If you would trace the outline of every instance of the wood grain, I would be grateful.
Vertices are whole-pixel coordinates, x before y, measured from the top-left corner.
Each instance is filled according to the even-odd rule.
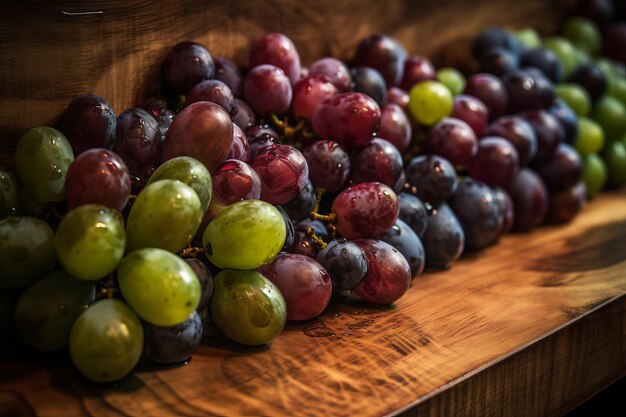
[[[144,367],[115,386],[102,386],[87,382],[72,369],[64,355],[47,358],[27,357],[17,354],[0,363],[0,415],[128,416],[197,415],[231,415],[376,416],[403,412],[410,416],[558,416],[626,374],[626,193],[605,194],[588,205],[582,215],[569,225],[544,227],[529,234],[507,236],[497,245],[475,255],[466,255],[448,271],[429,272],[416,279],[406,295],[393,307],[369,307],[339,299],[317,320],[301,324],[290,324],[271,347],[253,348],[236,345],[215,334],[207,337],[188,365],[169,369]]]

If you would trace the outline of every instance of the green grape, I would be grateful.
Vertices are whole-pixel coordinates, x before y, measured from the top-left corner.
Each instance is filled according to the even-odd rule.
[[[423,81],[412,87],[409,93],[409,110],[413,117],[420,123],[429,126],[433,125],[445,117],[451,115],[453,108],[453,96],[449,89],[443,84],[437,81]]]
[[[116,210],[103,205],[91,204],[79,205],[67,213],[59,225],[55,238],[55,246],[57,257],[62,267],[74,277],[83,280],[97,280],[114,271],[124,255],[126,237],[122,218],[120,213]]]
[[[212,197],[212,180],[211,175],[206,166],[194,158],[184,156],[171,159],[166,161],[156,169],[149,179],[148,184],[164,179],[169,179],[178,180],[188,185],[195,190],[200,199],[202,212],[206,212]]]
[[[14,289],[23,288],[41,274],[51,269],[56,262],[54,243],[54,230],[44,221],[34,217],[24,217],[11,216],[0,221],[0,289]]]
[[[542,43],[540,36],[534,28],[524,28],[514,32],[514,36],[526,47],[530,49],[540,47]]]
[[[69,350],[71,358],[74,364],[82,374],[93,381],[102,382],[108,382],[117,380],[130,373],[140,359],[143,348],[143,329],[140,321],[132,310],[122,301],[114,299],[103,299],[96,302],[79,316],[72,327],[69,342]]]
[[[605,136],[608,141],[610,141],[621,138],[626,131],[626,107],[616,98],[609,95],[604,95],[596,102],[591,115],[594,121],[598,123],[602,127]]]
[[[575,141],[574,146],[581,156],[599,152],[604,145],[604,134],[602,128],[594,121],[585,117],[579,117],[578,122],[578,134]]]
[[[605,57],[600,56],[595,59],[595,66],[604,74],[607,79],[624,78],[626,77],[626,66],[623,64],[617,62]]]
[[[589,114],[591,107],[591,99],[589,93],[584,88],[577,84],[573,83],[561,83],[556,85],[555,90],[557,96],[565,101],[578,117],[583,117]]]
[[[283,246],[286,236],[286,228],[282,216],[276,207],[266,202],[258,200],[242,200],[227,207],[216,216],[208,225],[203,234],[203,243],[207,251],[207,257],[214,264],[221,268],[242,269],[254,269],[263,264],[272,262]]]
[[[36,201],[42,203],[63,201],[65,197],[65,179],[67,171],[74,157],[71,145],[64,135],[56,129],[48,127],[38,127],[30,129],[19,138],[15,154],[15,164],[18,178],[28,194]]]
[[[201,285],[195,273],[185,260],[178,256],[165,250],[156,248],[146,248],[131,252],[123,259],[118,268],[118,279],[120,290],[126,301],[143,320],[158,326],[172,326],[182,323],[196,308],[200,300]]]
[[[617,99],[626,107],[626,78],[616,78],[610,79],[609,77],[608,81],[607,94]]]
[[[0,219],[6,218],[14,209],[19,209],[19,197],[16,184],[11,173],[0,169]]]
[[[169,179],[164,179],[148,185],[140,192],[132,206],[127,221],[127,252],[143,248],[152,247],[165,249],[175,253],[188,245],[195,234],[202,220],[201,202],[196,192],[190,187],[181,181]]]
[[[592,58],[583,50],[577,47],[573,47],[574,57],[574,68],[578,68],[579,66],[592,63]]]
[[[280,334],[286,322],[287,309],[283,296],[277,287],[268,279],[257,271],[243,271],[224,269],[214,277],[214,292],[210,302],[211,316],[216,326],[228,337],[236,342],[248,345],[258,345],[268,343]]]
[[[593,198],[604,189],[607,179],[607,168],[603,160],[596,154],[590,154],[585,156],[583,162],[583,180],[585,184],[588,198],[591,199]]]
[[[446,86],[454,96],[462,93],[465,88],[466,80],[463,74],[458,70],[454,68],[450,67],[446,67],[440,69],[436,71],[436,76],[437,80]]]
[[[44,275],[23,291],[17,303],[15,310],[15,324],[23,340],[32,347],[44,351],[56,350],[62,348],[68,344],[71,329],[77,317],[95,300],[96,290],[94,284],[77,280],[64,271],[58,270]]]
[[[43,212],[45,208],[45,204],[35,201],[26,191],[23,187],[19,186],[18,189],[19,206],[21,211],[28,213],[39,214]]]
[[[565,23],[563,30],[564,36],[575,46],[579,48],[589,55],[594,56],[599,52],[601,44],[601,34],[596,24],[592,21],[583,17],[576,16],[568,19]]]
[[[607,145],[601,155],[607,168],[608,174],[608,183],[612,186],[617,188],[626,185],[626,145],[621,141],[615,141]]]
[[[564,78],[568,77],[576,67],[577,63],[576,53],[573,45],[568,39],[559,36],[555,36],[544,39],[543,46],[555,53],[563,66]]]

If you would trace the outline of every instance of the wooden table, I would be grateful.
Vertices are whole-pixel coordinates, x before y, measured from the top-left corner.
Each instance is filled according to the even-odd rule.
[[[561,415],[626,374],[626,192],[605,194],[590,203],[571,225],[545,226],[531,233],[507,236],[497,245],[474,255],[466,255],[448,271],[427,273],[415,279],[407,294],[391,308],[374,308],[337,301],[319,318],[302,324],[290,324],[271,347],[253,348],[236,345],[219,336],[207,337],[188,365],[172,369],[142,369],[113,387],[89,383],[68,365],[66,357],[54,357],[59,361],[22,359],[17,363],[0,362],[0,416],[150,416],[243,415],[370,416],[404,413],[409,416],[538,416]]]

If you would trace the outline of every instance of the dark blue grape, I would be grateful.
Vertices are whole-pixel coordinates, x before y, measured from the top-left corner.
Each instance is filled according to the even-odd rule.
[[[501,47],[506,49],[515,54],[519,54],[520,47],[520,43],[513,34],[513,33],[505,29],[497,27],[488,28],[481,31],[474,41],[472,47],[472,54],[474,58],[479,58],[488,50],[493,47]]]
[[[314,209],[316,200],[316,191],[309,179],[307,183],[297,196],[292,200],[282,206],[282,207],[291,220],[295,222],[301,221],[307,218]]]
[[[326,247],[318,253],[315,259],[326,269],[331,277],[333,292],[339,292],[354,288],[363,278],[367,271],[367,261],[364,251],[355,243],[345,239],[335,239],[328,243]]]
[[[516,53],[502,46],[494,46],[484,51],[478,59],[480,72],[488,73],[500,76],[515,70],[519,68],[519,59]]]
[[[406,181],[409,185],[409,191],[417,196],[424,202],[428,202],[435,205],[448,199],[455,191],[457,184],[457,180],[456,171],[453,165],[445,158],[435,155],[421,155],[412,159],[405,168]]]
[[[426,230],[428,220],[428,215],[425,207],[421,200],[415,195],[406,192],[402,192],[397,195],[399,207],[399,214],[398,218],[410,226],[413,231],[421,238],[422,238]]]
[[[386,103],[387,95],[387,86],[385,80],[379,71],[370,67],[356,67],[351,69],[351,75],[353,83],[353,91],[363,93],[373,98],[381,106]]]
[[[544,75],[549,78],[552,82],[557,83],[561,81],[563,77],[563,68],[559,59],[555,53],[547,48],[540,47],[530,49],[523,52],[520,57],[520,67],[533,67],[541,70]]]
[[[189,258],[185,260],[192,268],[196,274],[201,285],[201,296],[196,311],[200,312],[205,309],[208,304],[213,293],[213,277],[207,265],[202,262],[196,258]]]
[[[425,252],[421,240],[411,227],[401,220],[399,218],[392,227],[377,237],[379,239],[389,244],[398,250],[406,259],[410,267],[412,277],[414,278],[420,275],[424,269],[425,265]]]
[[[447,204],[443,203],[439,207],[435,208],[431,206],[429,211],[428,224],[426,231],[422,240],[426,257],[426,266],[430,268],[438,268],[445,269],[450,267],[453,261],[459,258],[464,250],[465,242],[465,238],[463,230],[457,218]]]
[[[569,145],[573,145],[578,135],[578,118],[572,109],[567,105],[565,101],[559,98],[556,98],[552,106],[548,110],[560,123],[563,129],[564,133],[563,141]]]
[[[202,322],[199,314],[195,310],[189,318],[180,324],[169,327],[163,327],[157,326],[144,322],[144,353],[147,357],[155,362],[162,364],[177,364],[189,360],[200,343],[202,336]]]
[[[286,229],[286,235],[284,244],[281,251],[285,252],[289,252],[294,243],[295,235],[295,231],[294,226],[292,220],[284,208],[279,206],[278,208],[282,216],[285,223]]]

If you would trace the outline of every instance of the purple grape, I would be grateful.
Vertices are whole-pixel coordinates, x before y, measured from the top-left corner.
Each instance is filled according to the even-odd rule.
[[[528,122],[520,117],[516,116],[502,116],[490,124],[486,131],[486,135],[501,137],[511,142],[516,149],[518,154],[518,158],[520,167],[526,166],[535,156],[537,151],[537,138],[534,130]]]
[[[249,153],[249,146],[246,134],[243,132],[239,126],[233,123],[233,137],[232,144],[226,159],[237,159],[246,162],[248,162],[250,158]]]
[[[232,91],[224,82],[214,79],[210,79],[202,81],[191,88],[186,97],[186,106],[199,101],[209,101],[219,105],[232,116],[236,114],[238,110]]]
[[[225,161],[217,167],[212,177],[213,183],[213,197],[219,202],[224,205],[229,205],[241,200],[260,199],[262,191],[261,179],[256,171],[245,162],[238,160],[231,159]]]
[[[62,131],[66,136],[71,145],[75,155],[78,155],[88,149],[95,148],[101,148],[112,149],[115,143],[116,135],[117,120],[115,114],[111,108],[109,103],[102,97],[92,94],[84,94],[75,97],[64,111],[62,123]]]
[[[313,258],[297,254],[288,254],[280,253],[271,264],[263,265],[257,269],[277,286],[284,298],[287,308],[287,320],[294,321],[308,320],[320,315],[329,303],[332,291],[332,283],[329,275],[325,268]]]
[[[466,246],[476,250],[481,249],[496,243],[500,236],[503,229],[504,215],[500,203],[496,200],[494,192],[489,186],[482,182],[469,177],[465,177],[459,181],[457,190],[450,200],[449,205],[456,216],[463,229]]]
[[[315,208],[316,198],[316,191],[310,179],[309,179],[298,195],[289,202],[283,205],[282,207],[291,220],[298,222],[306,219]]]
[[[347,92],[351,89],[352,81],[349,69],[343,62],[335,58],[329,57],[325,57],[314,62],[309,68],[309,76],[320,76],[324,77],[336,87],[339,92]]]
[[[234,62],[227,58],[218,56],[214,58],[215,70],[214,79],[224,82],[230,89],[234,97],[238,98],[242,98],[243,94],[243,77],[241,72]]]
[[[581,181],[583,172],[583,163],[582,159],[576,150],[571,146],[565,143],[560,143],[550,159],[541,163],[538,163],[533,167],[543,180],[550,191],[561,191],[573,187]]]
[[[143,323],[144,337],[144,353],[147,357],[155,362],[162,364],[175,364],[184,362],[190,359],[193,353],[199,345],[202,337],[203,330],[200,316],[195,310],[189,318],[180,324],[170,327],[162,327],[153,325],[146,322]]]
[[[377,182],[364,182],[348,188],[336,196],[332,205],[332,211],[336,214],[337,220],[336,227],[338,232],[348,239],[374,237],[393,226],[398,216],[399,210],[396,193],[389,187]]]
[[[473,96],[464,94],[460,94],[454,97],[453,110],[451,117],[462,120],[470,126],[474,132],[477,138],[484,136],[489,117],[489,112],[486,105],[479,99]]]
[[[402,79],[404,62],[406,58],[406,50],[399,42],[392,38],[382,34],[373,34],[362,39],[358,45],[354,62],[354,66],[364,66],[371,67],[380,72],[388,86],[397,86]]]
[[[563,67],[560,60],[554,52],[549,49],[540,47],[527,50],[522,53],[520,57],[520,67],[533,67],[541,70],[544,75],[554,83],[562,82],[563,74]]]
[[[573,82],[580,85],[588,92],[591,99],[594,103],[606,92],[607,84],[605,76],[596,66],[589,64],[584,64],[575,69],[570,75],[568,81]]]
[[[471,75],[467,78],[464,93],[478,98],[487,106],[489,113],[489,117],[493,119],[498,117],[506,111],[509,100],[508,93],[502,81],[497,77],[491,74],[483,73],[479,73]]]
[[[483,52],[478,59],[479,69],[480,72],[493,74],[500,77],[501,76],[516,70],[519,68],[519,58],[516,53],[502,46],[492,46]]]
[[[435,155],[420,155],[410,160],[405,169],[407,183],[409,184],[411,193],[414,194],[421,200],[435,205],[445,201],[452,196],[457,186],[457,175],[454,166],[445,158]]]
[[[251,165],[254,170],[258,173],[262,183],[261,199],[275,205],[281,205],[287,203],[296,197],[307,183],[309,171],[307,163],[302,153],[292,146],[283,144],[274,144],[263,148],[258,151]]]
[[[387,92],[387,100],[388,104],[395,104],[399,106],[405,113],[408,112],[409,95],[406,91],[398,87],[390,87]]]
[[[362,147],[370,143],[375,132],[379,129],[381,118],[381,110],[377,103],[370,97],[361,93],[341,93],[328,98],[317,107],[313,114],[311,122],[314,131],[319,137],[337,142],[346,150]]]
[[[280,68],[289,79],[291,85],[295,84],[298,79],[300,79],[301,71],[300,57],[296,48],[292,41],[286,35],[279,33],[267,33],[254,41],[251,45],[249,53],[249,65],[251,69],[264,64],[268,64]]]
[[[362,93],[367,95],[374,99],[380,106],[384,105],[386,101],[387,87],[385,80],[380,72],[373,68],[365,66],[351,68],[351,75],[353,82],[353,91]]]
[[[121,212],[125,208],[131,192],[131,181],[127,166],[124,162],[115,152],[101,148],[94,148],[81,153],[70,165],[66,174],[65,185],[68,209],[72,209],[83,204],[99,204],[116,209]]]
[[[408,263],[410,268],[412,278],[419,276],[425,268],[425,255],[423,246],[420,239],[414,230],[408,225],[400,219],[397,219],[395,224],[389,229],[381,234],[377,238],[389,244],[400,252],[404,256]]]
[[[186,258],[185,260],[189,266],[193,269],[201,285],[201,293],[200,300],[196,309],[199,314],[207,307],[213,292],[214,285],[213,282],[213,277],[207,265],[196,258]]]
[[[478,142],[475,134],[471,127],[465,122],[459,119],[449,117],[445,117],[430,129],[427,135],[425,143],[425,151],[430,154],[440,155],[455,165],[463,165],[469,162],[473,158],[477,151],[478,147]]]
[[[405,91],[409,91],[416,84],[423,81],[434,80],[436,79],[436,71],[434,66],[429,59],[418,55],[414,55],[407,58],[403,64],[403,76],[399,87]]]
[[[483,138],[479,141],[477,154],[469,162],[467,166],[469,174],[474,178],[491,186],[498,186],[502,187],[508,185],[517,175],[519,171],[519,158],[516,149],[511,142],[503,138],[495,136],[488,136]]]
[[[247,75],[244,81],[244,96],[246,101],[258,116],[265,116],[273,113],[280,116],[289,110],[291,104],[293,91],[289,78],[285,74],[282,69],[269,64],[265,64],[254,67]]]
[[[509,99],[508,104],[508,110],[512,113],[528,110],[532,110],[548,108],[554,100],[555,94],[554,85],[542,74],[536,74],[528,69],[522,69],[506,74],[502,79],[508,94]]]
[[[580,181],[574,186],[558,191],[551,191],[549,194],[549,206],[547,216],[547,220],[553,223],[565,223],[571,221],[583,208],[587,201],[587,192],[584,181]]]
[[[392,103],[388,103],[381,108],[381,121],[378,136],[390,142],[402,153],[408,151],[412,137],[412,130],[411,123],[406,113],[399,105]]]
[[[215,65],[211,55],[204,45],[193,42],[182,42],[175,45],[167,54],[163,62],[162,69],[165,82],[178,94],[186,94],[193,86],[202,81],[213,77],[215,73]]]
[[[160,141],[163,142],[167,132],[175,116],[175,112],[169,109],[166,104],[163,100],[157,100],[155,99],[146,101],[139,106],[145,110],[149,113],[154,117],[158,124],[158,136]]]
[[[309,169],[309,177],[315,187],[319,187],[329,192],[335,192],[344,188],[350,174],[351,163],[348,155],[339,144],[328,140],[320,140],[308,146],[303,150],[303,154],[307,162]]]
[[[501,188],[497,187],[493,189],[494,199],[498,205],[500,209],[502,216],[503,221],[502,226],[500,231],[500,235],[502,235],[509,232],[513,226],[514,220],[514,207],[513,202],[511,198],[508,193]]]
[[[574,144],[578,135],[578,118],[572,109],[567,105],[565,101],[559,98],[556,98],[552,105],[548,110],[560,123],[563,129],[564,133],[563,141],[570,145]]]
[[[253,160],[256,156],[259,150],[267,146],[280,143],[279,134],[272,128],[268,125],[264,124],[255,124],[245,129],[245,133],[248,139],[249,149],[249,161]]]
[[[418,197],[412,194],[406,192],[402,192],[397,195],[399,207],[399,214],[398,218],[407,224],[417,235],[421,239],[426,231],[428,214],[424,205]]]
[[[315,259],[328,271],[331,279],[333,292],[337,293],[343,291],[352,289],[361,282],[367,271],[367,259],[363,250],[355,242],[344,239],[336,239],[329,242],[327,246],[318,253]]]
[[[563,142],[564,136],[564,132],[563,128],[557,119],[552,114],[545,110],[532,110],[521,113],[520,116],[530,124],[534,131],[537,139],[537,152],[534,159],[538,162],[549,160],[557,147],[559,143]]]
[[[513,33],[508,30],[498,27],[493,27],[482,30],[475,39],[472,45],[472,57],[479,58],[492,47],[501,47],[517,55],[519,52],[520,47],[519,42],[513,34]]]
[[[328,233],[326,228],[322,222],[318,220],[305,219],[305,220],[295,223],[294,226],[295,233],[294,237],[294,241],[290,251],[291,253],[300,254],[315,259],[322,247],[308,234],[308,230],[310,227],[317,237],[325,241],[328,239]]]
[[[533,170],[526,168],[522,168],[518,175],[506,189],[512,200],[514,205],[514,229],[521,232],[528,231],[540,225],[544,220],[546,216],[548,208],[548,193],[545,185],[539,176]]]
[[[393,144],[384,139],[378,138],[374,138],[368,145],[354,152],[350,160],[350,165],[351,179],[353,183],[374,182],[379,182],[393,188],[398,181],[403,171],[403,163],[401,154]]]
[[[309,76],[299,79],[294,86],[293,90],[292,109],[294,116],[304,118],[310,121],[315,110],[324,100],[338,93],[338,88],[325,78],[321,76]]]
[[[457,218],[447,204],[443,203],[436,208],[428,205],[428,225],[422,240],[426,257],[426,267],[446,269],[450,267],[452,263],[460,257],[463,252],[465,245],[465,238],[463,230]]]
[[[238,98],[235,98],[235,103],[238,109],[236,114],[232,117],[232,121],[245,131],[247,128],[256,124],[256,116],[254,112],[246,102]]]
[[[281,247],[281,252],[290,252],[294,244],[295,238],[295,230],[294,225],[292,221],[287,213],[282,206],[277,206],[278,210],[279,210],[284,221],[286,230],[286,234],[285,241],[282,248]]]
[[[351,291],[362,300],[369,303],[381,305],[391,304],[403,296],[409,288],[411,281],[411,272],[409,264],[402,254],[396,249],[387,243],[380,240],[370,239],[359,239],[354,242],[358,244],[365,254],[367,261],[367,271],[361,282]]]

